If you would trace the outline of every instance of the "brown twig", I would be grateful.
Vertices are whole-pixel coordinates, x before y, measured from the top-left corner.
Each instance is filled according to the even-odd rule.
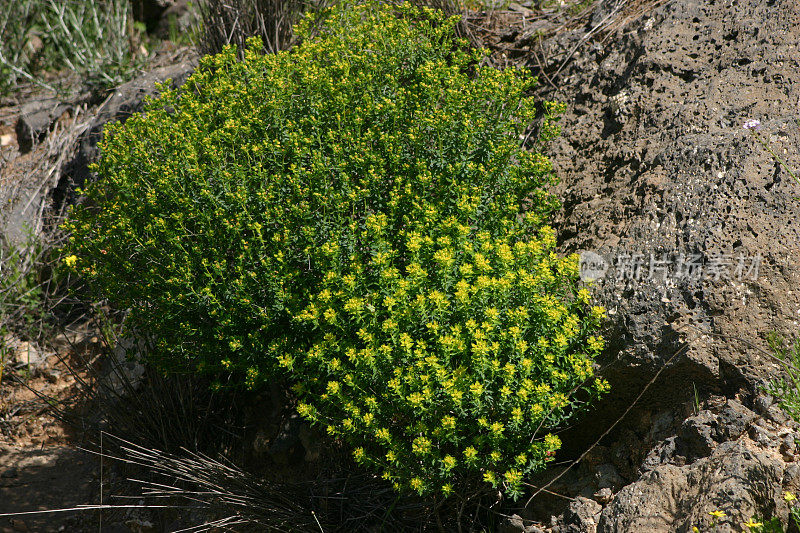
[[[564,475],[573,467],[578,464],[622,421],[633,408],[666,368],[669,367],[673,360],[684,351],[688,348],[689,344],[685,344],[675,352],[656,373],[628,406],[621,416],[612,424],[606,430],[599,438],[576,459],[569,464],[563,471],[534,493],[526,502],[526,508],[535,497],[553,484]]]

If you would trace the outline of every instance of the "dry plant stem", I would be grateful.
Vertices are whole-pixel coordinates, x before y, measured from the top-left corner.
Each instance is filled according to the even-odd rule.
[[[590,38],[609,24],[613,17],[617,15],[620,11],[628,2],[628,0],[617,0],[613,10],[594,27],[590,31],[586,33],[567,55],[551,78],[555,80],[580,47],[584,45]]]
[[[548,84],[555,89],[558,88],[552,78],[546,73],[541,61],[540,60],[539,54],[531,50],[535,59],[540,72],[544,77]],[[544,58],[545,54],[542,43],[542,39],[541,36],[537,38],[537,43],[541,52]]]
[[[242,51],[247,38],[254,35],[261,36],[266,51],[273,53],[289,48],[294,42],[292,27],[299,19],[300,15],[306,11],[321,12],[329,3],[325,0],[315,3],[304,0],[233,0],[225,2],[221,0],[209,0],[201,5],[201,14],[205,31],[201,46],[203,53],[218,53],[225,45],[234,44]]]
[[[107,509],[105,510],[122,508],[139,509],[173,509],[177,506],[137,505],[81,505],[76,507],[66,508],[45,510],[4,513],[0,514],[0,517],[6,517],[60,513],[69,512],[88,511],[101,509]]]
[[[1,50],[0,51],[0,62],[10,68],[16,73],[22,76],[27,79],[33,83],[42,87],[51,92],[56,93],[56,89],[50,85],[39,80],[33,76],[29,73],[19,68],[12,62],[6,59]]]
[[[666,2],[668,0],[637,0],[633,0],[633,4],[629,10],[625,10],[629,13],[626,17],[620,17],[606,28],[607,36],[601,41],[604,43],[608,40],[611,35],[618,29],[623,27],[632,22]]]
[[[535,497],[549,487],[564,475],[573,467],[581,462],[586,456],[593,449],[622,421],[638,402],[645,393],[661,374],[676,358],[679,355],[687,349],[689,345],[685,344],[674,353],[656,373],[650,381],[645,386],[617,420],[586,450],[575,460],[568,465],[563,471],[550,481],[543,487],[540,488],[526,501],[526,508]]]
[[[2,380],[3,380],[6,362],[6,357],[7,353],[5,349],[0,346],[0,410],[4,409],[4,400]]]
[[[52,253],[60,244],[63,236],[58,232],[45,232],[45,226],[51,226],[60,219],[58,214],[45,217],[47,202],[41,201],[33,217],[32,242],[18,247],[9,243],[0,234],[0,271],[5,276],[0,289],[0,325],[11,329],[24,328],[25,335],[39,340],[44,334],[50,311],[65,299],[55,294],[58,289],[50,277],[29,287],[26,280],[39,277],[39,272],[51,267],[59,258],[52,257]],[[43,175],[36,183],[33,190],[25,193],[29,195],[22,212],[28,211],[46,188],[54,186],[58,180],[65,161],[72,156],[76,140],[88,127],[89,121],[83,119],[84,106],[77,105],[71,122],[64,124],[57,123],[47,139],[47,143],[34,160],[32,167],[25,171],[30,175]],[[10,200],[22,203],[21,194],[22,180],[17,180],[15,187],[9,191]],[[0,388],[5,372],[7,350],[0,347]],[[39,290],[43,299],[34,310],[27,302]],[[13,279],[9,279],[4,269],[10,261],[15,265]],[[34,313],[33,323],[28,323],[31,313]]]
[[[68,124],[63,125],[56,123],[53,131],[48,135],[46,148],[33,167],[26,172],[30,175],[44,176],[38,180],[35,190],[30,195],[23,211],[29,208],[45,187],[55,185],[61,177],[61,171],[66,161],[74,155],[74,149],[77,140],[90,126],[92,118],[85,118],[86,104],[80,104],[75,106],[72,119]],[[44,213],[47,206],[47,202],[41,202],[38,208],[37,214],[34,218],[36,225],[31,229],[34,234],[39,234],[44,226]],[[10,193],[11,200],[16,200],[20,193],[20,189],[24,180],[18,180],[14,188]]]
[[[768,142],[761,135],[757,130],[752,130],[757,139],[762,145],[772,156],[791,176],[799,185],[800,183],[800,178],[791,170],[783,159],[770,147]]]
[[[230,519],[259,526],[267,530],[284,530],[290,526],[313,530],[317,528],[330,529],[338,523],[342,526],[352,523],[352,530],[359,530],[359,524],[369,517],[375,517],[385,503],[381,496],[371,504],[368,500],[384,492],[384,496],[395,498],[391,490],[358,483],[351,491],[346,478],[343,485],[332,485],[322,488],[318,496],[308,490],[314,487],[305,483],[273,483],[257,479],[253,475],[242,471],[230,463],[212,459],[203,454],[183,450],[180,457],[143,447],[122,439],[108,435],[120,443],[121,455],[106,457],[142,467],[147,471],[170,479],[169,484],[140,480],[131,480],[141,484],[144,496],[150,498],[180,497],[228,513],[234,512]],[[333,503],[345,503],[346,499],[356,504],[355,511],[361,515],[353,519],[352,515],[340,515],[333,507]],[[326,500],[328,509],[325,518],[317,511],[326,508]],[[190,488],[183,488],[180,484],[188,484]],[[342,524],[342,516],[348,519]],[[381,507],[370,507],[380,503]]]

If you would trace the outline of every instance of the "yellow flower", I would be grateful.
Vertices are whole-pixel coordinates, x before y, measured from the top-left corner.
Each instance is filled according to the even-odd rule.
[[[744,523],[743,526],[750,529],[754,528],[758,528],[764,525],[763,524],[762,522],[756,522],[752,519],[751,519],[747,521],[749,522]]]
[[[786,491],[783,496],[784,500],[787,502],[792,502],[796,500],[797,499],[796,495],[789,491]]]
[[[590,295],[589,291],[585,288],[581,288],[578,292],[577,297],[578,301],[585,304],[588,304],[590,300]]]
[[[297,406],[298,415],[299,414],[305,418],[307,418],[313,411],[313,409],[307,404],[300,402]]]
[[[64,262],[66,266],[71,268],[74,267],[78,259],[76,255],[70,255],[64,258]]]
[[[365,454],[365,449],[361,447],[357,447],[353,452],[354,459],[359,463],[364,460]]]
[[[468,447],[464,450],[464,454],[467,461],[468,462],[473,462],[477,457],[477,451],[474,447],[470,446],[471,447]]]
[[[422,455],[427,454],[430,450],[431,446],[431,442],[428,438],[424,437],[417,437],[412,443],[412,452],[418,455]]]
[[[545,447],[549,450],[555,450],[561,447],[561,443],[560,438],[552,434],[545,435],[544,441]]]
[[[463,395],[463,391],[456,389],[452,389],[449,393],[455,404],[460,404],[462,400]]]
[[[425,399],[424,395],[418,392],[415,392],[408,395],[407,400],[413,407],[417,408],[421,407]]]
[[[590,349],[595,352],[599,352],[603,350],[604,346],[604,338],[597,336],[590,336],[587,340],[588,345]]]
[[[513,469],[508,471],[504,475],[505,481],[510,485],[514,486],[521,482],[522,478],[522,473],[517,470]]]
[[[727,514],[723,511],[720,510],[717,510],[709,512],[709,515],[713,517],[718,519],[720,518],[724,518]]]

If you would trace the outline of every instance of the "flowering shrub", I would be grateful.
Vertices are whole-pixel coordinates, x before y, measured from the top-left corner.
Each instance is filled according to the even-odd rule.
[[[603,340],[593,334],[605,312],[589,305],[589,291],[578,287],[578,256],[559,258],[551,251],[556,243],[552,229],[544,227],[530,240],[492,236],[449,219],[428,236],[413,230],[403,232],[402,254],[388,237],[383,216],[370,216],[360,237],[367,245],[362,253],[346,254],[333,241],[322,248],[330,267],[321,288],[295,320],[317,333],[313,346],[304,354],[281,357],[282,366],[310,378],[295,387],[306,399],[298,406],[302,416],[327,425],[328,432],[352,442],[356,461],[379,467],[394,485],[424,494],[433,491],[449,494],[466,479],[480,478],[514,497],[520,494],[523,477],[544,465],[560,446],[560,439],[548,432],[606,389],[605,381],[591,380],[593,359],[603,347]]]
[[[202,59],[197,71],[180,90],[164,88],[143,113],[105,131],[97,181],[86,188],[87,201],[71,213],[69,261],[102,297],[129,311],[128,324],[155,340],[152,360],[163,367],[209,371],[254,388],[284,371],[301,397],[300,413],[354,444],[356,460],[380,467],[399,488],[448,494],[462,480],[479,480],[518,496],[523,477],[546,462],[561,443],[550,432],[608,386],[592,377],[592,360],[604,344],[594,333],[603,314],[578,283],[577,259],[555,257],[553,231],[542,225],[557,203],[542,187],[553,180],[550,162],[540,152],[523,150],[521,139],[538,111],[526,92],[534,82],[520,71],[478,67],[480,55],[451,37],[455,21],[430,10],[384,3],[342,6],[327,16],[317,37],[309,39],[310,18],[297,29],[304,41],[290,51],[265,56],[255,41],[238,62],[234,48]],[[537,142],[556,135],[559,106],[547,103]]]
[[[205,370],[244,373],[251,386],[270,377],[276,357],[302,340],[303,333],[292,332],[290,317],[306,305],[325,273],[319,264],[319,246],[332,239],[357,248],[353,237],[369,213],[384,214],[389,238],[412,224],[424,233],[449,215],[498,235],[514,225],[524,198],[531,198],[526,225],[536,227],[556,202],[539,188],[552,179],[550,162],[542,154],[521,150],[520,137],[537,112],[531,98],[524,96],[533,81],[521,72],[474,66],[479,55],[451,37],[453,24],[434,11],[385,5],[346,6],[328,18],[321,34],[286,52],[265,56],[255,41],[240,62],[233,48],[203,58],[197,71],[180,90],[166,89],[146,106],[146,112],[105,130],[97,181],[86,188],[87,202],[73,211],[68,227],[73,234],[68,253],[76,256],[75,269],[84,274],[99,296],[130,310],[129,325],[148,332],[157,343],[154,359],[167,367],[191,365]],[[542,135],[555,134],[555,122],[547,120]],[[298,29],[302,37],[311,21]]]

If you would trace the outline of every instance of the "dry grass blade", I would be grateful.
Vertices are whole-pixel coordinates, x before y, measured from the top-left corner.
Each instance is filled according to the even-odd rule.
[[[294,44],[295,37],[292,29],[303,14],[308,12],[319,13],[332,3],[328,0],[207,0],[199,5],[204,31],[200,44],[201,52],[205,54],[219,53],[225,45],[234,44],[241,51],[249,37],[256,36],[261,37],[265,50],[272,53],[287,49]]]
[[[637,20],[666,2],[668,0],[633,0],[626,5],[626,9],[616,17],[614,21],[609,24],[604,31],[605,35],[601,42],[606,41],[620,29]]]
[[[416,531],[429,520],[430,508],[426,502],[399,500],[392,488],[373,475],[345,473],[341,477],[312,479],[287,483],[271,480],[222,458],[216,460],[210,456],[234,452],[245,440],[236,428],[241,415],[236,394],[211,393],[207,383],[194,376],[173,376],[166,378],[150,370],[140,379],[132,377],[124,365],[126,358],[105,354],[106,368],[97,367],[93,361],[83,360],[78,367],[89,369],[89,379],[82,379],[78,371],[74,374],[83,391],[83,402],[95,412],[92,420],[85,418],[86,410],[78,412],[69,405],[61,405],[37,392],[39,399],[48,404],[56,417],[91,433],[99,427],[109,427],[126,438],[113,437],[102,431],[103,444],[88,452],[128,465],[126,476],[139,487],[131,498],[146,499],[148,508],[199,508],[204,515],[225,518],[207,521],[186,531],[200,531],[241,526],[257,531],[319,531],[319,524],[327,531],[356,531],[385,522],[394,531]],[[336,464],[335,472],[347,471],[348,465]],[[108,505],[104,510],[125,506]],[[110,495],[111,500],[126,497]],[[110,501],[107,493],[102,502]]]
[[[219,53],[225,45],[235,44],[241,52],[247,39],[253,36],[261,37],[265,51],[273,53],[290,48],[296,42],[293,27],[305,13],[321,14],[335,2],[332,0],[207,0],[199,5],[204,31],[199,46],[203,54]],[[412,4],[428,7],[442,11],[448,15],[461,15],[463,20],[455,27],[459,37],[468,38],[474,45],[479,43],[466,21],[466,11],[458,0],[413,0]],[[321,22],[322,16],[316,19]]]
[[[628,2],[628,0],[616,0],[611,12],[607,15],[598,23],[590,29],[568,53],[555,72],[549,77],[553,80],[555,80],[580,47],[581,47],[594,36],[605,29],[612,23]]]
[[[424,523],[420,521],[425,509],[414,503],[399,503],[396,495],[387,485],[370,475],[353,475],[339,479],[322,479],[306,482],[275,482],[256,476],[223,459],[216,460],[204,454],[183,449],[178,455],[139,445],[118,437],[111,437],[118,442],[118,455],[103,454],[105,457],[143,468],[148,475],[168,482],[139,479],[130,479],[142,487],[142,496],[154,499],[187,500],[211,511],[212,515],[225,516],[221,521],[210,522],[185,531],[202,531],[222,524],[246,524],[260,531],[336,531],[357,531],[381,523],[390,524],[393,531],[415,530]]]

